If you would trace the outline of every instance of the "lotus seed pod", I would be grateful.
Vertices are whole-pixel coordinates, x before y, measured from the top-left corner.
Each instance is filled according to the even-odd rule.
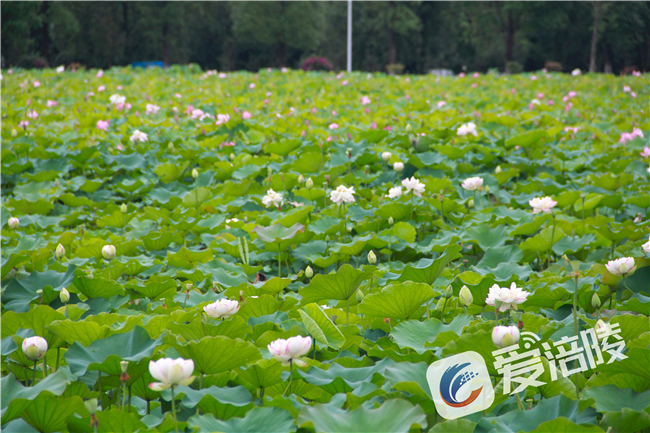
[[[375,253],[371,250],[368,254],[368,261],[370,264],[374,264],[377,262],[377,258]]]
[[[193,169],[191,173],[192,177],[192,178],[196,180],[199,176],[199,174],[197,170],[198,169]]]
[[[310,279],[313,277],[313,270],[309,265],[305,270],[305,276]]]
[[[64,304],[66,304],[70,299],[70,295],[69,291],[65,288],[62,288],[59,295],[60,301]]]

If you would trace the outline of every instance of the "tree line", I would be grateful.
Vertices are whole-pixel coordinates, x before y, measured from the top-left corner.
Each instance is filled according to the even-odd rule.
[[[138,61],[158,60],[168,64],[195,62],[205,69],[232,70],[257,70],[267,66],[299,68],[309,56],[324,57],[337,71],[346,67],[347,2],[324,1],[320,2],[182,2],[168,1],[146,2],[17,2],[1,3],[2,66],[43,67],[73,64],[90,68],[106,68]],[[483,71],[495,68],[508,72],[529,71],[544,68],[567,71],[577,68],[594,71],[618,73],[650,69],[650,2],[492,2],[418,2],[353,2],[353,66],[354,70],[425,73],[432,69]]]

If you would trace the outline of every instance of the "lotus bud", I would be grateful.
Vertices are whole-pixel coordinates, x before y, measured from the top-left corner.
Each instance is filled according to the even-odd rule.
[[[17,135],[17,130],[14,128],[11,133],[12,137],[16,137]]]
[[[90,415],[95,415],[97,411],[98,405],[98,399],[94,398],[85,401],[84,404],[86,408]]]
[[[489,193],[490,192],[490,188],[489,185],[486,185],[484,189],[486,193]]]
[[[124,203],[122,203],[120,207],[120,209],[121,213],[126,214],[128,210],[128,208],[126,204]]]
[[[389,226],[393,226],[394,225],[394,221],[393,217],[389,217],[388,222]]]
[[[472,304],[473,300],[473,298],[471,292],[465,284],[461,289],[459,293],[459,300],[460,304],[464,306],[468,306]]]
[[[305,183],[305,185],[306,189],[311,190],[309,189],[313,188],[313,180],[310,178],[308,178]]]
[[[303,174],[299,175],[298,179],[298,183],[301,184],[305,182],[305,179],[303,175],[301,175]]]
[[[232,153],[229,155],[229,158],[232,162],[235,158],[235,155],[236,154]]]
[[[375,253],[371,250],[368,254],[367,256],[369,264],[374,264],[377,262],[377,258]]]
[[[30,360],[34,361],[42,359],[46,353],[48,349],[48,343],[44,338],[39,336],[30,337],[23,340],[22,347],[23,352]]]
[[[195,168],[194,168],[191,173],[192,177],[192,178],[196,180],[199,176],[198,170]]]
[[[361,303],[364,298],[364,295],[362,291],[361,290],[357,290],[356,295],[356,299],[358,303]]]
[[[18,228],[19,226],[19,219],[15,217],[11,217],[10,219],[9,217],[8,224],[9,228],[14,230]]]
[[[169,142],[168,145],[168,150],[169,152],[173,152],[174,150],[174,144],[171,142]]]
[[[383,152],[381,155],[381,156],[384,161],[388,161],[391,157],[393,155],[389,152]]]
[[[448,299],[452,297],[453,293],[453,290],[451,285],[448,285],[445,291],[443,296]]]
[[[70,295],[69,291],[65,288],[62,288],[59,295],[60,301],[64,304],[66,304],[70,299]]]
[[[412,130],[412,128],[410,124],[407,124],[406,128],[405,129],[407,133],[410,133]]]
[[[115,246],[111,245],[107,245],[102,248],[102,254],[105,260],[111,260],[115,258],[116,256],[116,250]]]
[[[55,257],[58,259],[60,259],[65,256],[66,251],[63,245],[59,243],[55,250]]]
[[[401,172],[404,168],[404,164],[401,162],[395,162],[393,165],[394,170],[398,172]]]
[[[470,199],[467,204],[468,206],[468,208],[473,208],[475,204],[474,200],[472,199]]]
[[[501,167],[500,166],[499,164],[495,169],[495,173],[501,173],[502,171]]]
[[[329,243],[330,241],[330,237],[331,236],[327,235],[326,234],[325,241]]]
[[[607,336],[607,332],[605,332],[608,326],[602,319],[599,319],[594,327],[597,337],[599,340],[606,337]],[[602,335],[598,334],[602,333]]]
[[[597,293],[594,293],[591,300],[591,305],[596,309],[598,309],[601,305],[601,301]]]
[[[313,277],[313,270],[310,266],[306,266],[308,267],[305,270],[305,276],[310,279]]]
[[[492,339],[495,345],[500,348],[507,347],[511,346],[518,343],[520,336],[519,330],[517,326],[496,326],[492,332]]]

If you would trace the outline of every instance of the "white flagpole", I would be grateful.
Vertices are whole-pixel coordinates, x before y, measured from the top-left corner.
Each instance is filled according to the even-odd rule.
[[[347,50],[347,72],[350,73],[352,69],[352,0],[348,0],[348,17]]]

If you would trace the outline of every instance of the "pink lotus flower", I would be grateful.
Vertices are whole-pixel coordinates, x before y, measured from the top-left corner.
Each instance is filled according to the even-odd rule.
[[[383,128],[383,129],[388,131],[392,131],[392,127],[389,125],[388,125]]]
[[[22,129],[26,129],[27,125],[28,127],[30,123],[28,120],[24,120],[19,122],[18,126],[24,128]]]
[[[9,69],[7,73],[10,75],[14,74],[13,73],[13,69]]]
[[[565,111],[570,111],[570,110],[573,106],[573,105],[570,101],[569,103],[565,105]]]
[[[408,100],[410,99],[410,95],[406,94],[408,95],[405,95],[405,99]]]
[[[311,111],[313,113],[311,114],[316,114],[317,112],[317,110],[314,106]]]
[[[329,129],[338,129],[339,127],[339,125],[335,123],[333,123],[329,125]]]
[[[346,80],[342,81],[341,84],[342,86],[346,86],[348,83],[348,81]]]
[[[106,131],[110,124],[110,121],[98,120],[96,124],[96,128],[102,130]]]
[[[625,132],[626,133],[622,133],[620,137],[619,142],[625,144],[629,141],[630,141],[635,137],[632,137],[632,134]]]
[[[34,120],[38,118],[39,114],[35,110],[31,110],[26,113],[26,116]]]
[[[183,97],[182,96],[180,93],[175,93],[175,94],[174,96],[179,99]]]
[[[639,137],[644,138],[644,134],[643,133],[640,129],[635,127],[634,129],[633,127],[633,131],[631,134],[632,138],[634,138]]]
[[[371,99],[367,96],[363,96],[361,99],[361,104],[363,105],[367,105],[371,104]]]
[[[311,337],[294,336],[287,339],[278,339],[274,341],[267,346],[268,350],[275,359],[287,367],[291,361],[302,367],[307,364],[297,358],[308,353],[311,347],[312,341]]]
[[[251,89],[251,90],[255,88],[256,86],[256,84],[254,83],[250,83],[249,85],[249,89]]]
[[[268,92],[264,95],[267,97],[270,97],[272,94],[272,92]]]
[[[101,78],[103,76],[104,72],[103,70],[99,70],[96,75],[97,78]]]
[[[373,121],[371,125],[371,129],[377,129],[378,126],[376,122]]]
[[[120,151],[124,150],[123,146],[121,144],[117,144],[116,148],[118,148],[116,149]]]
[[[477,83],[472,83],[471,86],[472,88],[476,88],[477,87]]]
[[[631,92],[630,95],[631,97],[636,98],[636,96],[637,96],[635,92]]]
[[[301,137],[305,137],[306,135],[306,131],[304,130],[302,130],[301,135]]]
[[[368,107],[367,106],[364,110],[365,113],[368,114],[370,113],[370,111]]]
[[[542,99],[544,98],[544,94],[542,93],[538,93],[537,97],[538,99]]]
[[[630,86],[626,85],[623,88],[623,93],[629,93],[631,90]]]
[[[611,274],[616,275],[625,275],[630,273],[635,270],[636,266],[635,261],[633,257],[623,257],[623,258],[607,261],[606,268]]]
[[[552,100],[548,100],[547,102],[549,106],[550,106],[554,105],[554,101]]]
[[[473,75],[474,78],[478,78],[480,74],[477,72],[476,71]]]
[[[509,288],[501,288],[498,284],[494,284],[489,290],[488,296],[485,301],[487,305],[495,306],[495,301],[502,302],[497,311],[504,312],[511,308],[517,310],[519,304],[525,302],[530,293],[522,290],[522,288],[517,287],[514,281]]]
[[[217,114],[217,118],[216,125],[219,125],[224,124],[228,122],[230,117],[229,114]]]
[[[222,142],[219,147],[220,147],[220,149],[227,146],[234,147],[236,144],[233,142]]]
[[[572,98],[576,96],[578,94],[574,91],[572,91],[568,92],[569,99],[570,98]]]
[[[437,104],[437,108],[441,108],[446,105],[446,102],[444,101],[439,101]]]
[[[460,72],[462,73],[459,73],[458,77],[461,78],[465,77],[465,73],[464,72]]]
[[[579,127],[565,127],[564,130],[566,132],[570,132],[577,133],[579,129]]]
[[[328,139],[327,137],[326,141],[331,142],[333,141],[333,137],[332,136],[328,136]]]
[[[563,102],[567,102],[569,101],[569,97],[568,96],[564,96],[562,100]]]
[[[244,111],[242,114],[242,119],[245,119],[246,120],[251,118],[252,117],[250,113],[248,111]]]
[[[336,116],[337,114],[338,113],[334,110],[332,110],[332,116]]]
[[[41,86],[41,83],[38,81],[34,81],[33,83],[33,87],[35,87],[36,88]]]
[[[518,91],[514,88],[512,88],[511,91],[512,94],[516,94],[517,92]]]
[[[644,150],[641,152],[640,153],[641,156],[645,158],[649,158],[650,156],[650,147],[646,146],[645,146]]]
[[[102,92],[105,91],[105,87],[104,85],[100,85],[97,89],[98,92]]]
[[[632,72],[633,77],[634,76],[638,76],[637,77],[641,75],[641,73],[640,72],[635,70],[635,71]]]
[[[58,104],[57,101],[53,100],[47,100],[46,106],[48,107],[52,107],[57,105]]]
[[[531,80],[535,81],[536,79],[537,81],[537,77],[536,75],[532,75],[531,78]]]
[[[264,99],[263,103],[266,105],[270,102],[269,101],[268,99]]]

